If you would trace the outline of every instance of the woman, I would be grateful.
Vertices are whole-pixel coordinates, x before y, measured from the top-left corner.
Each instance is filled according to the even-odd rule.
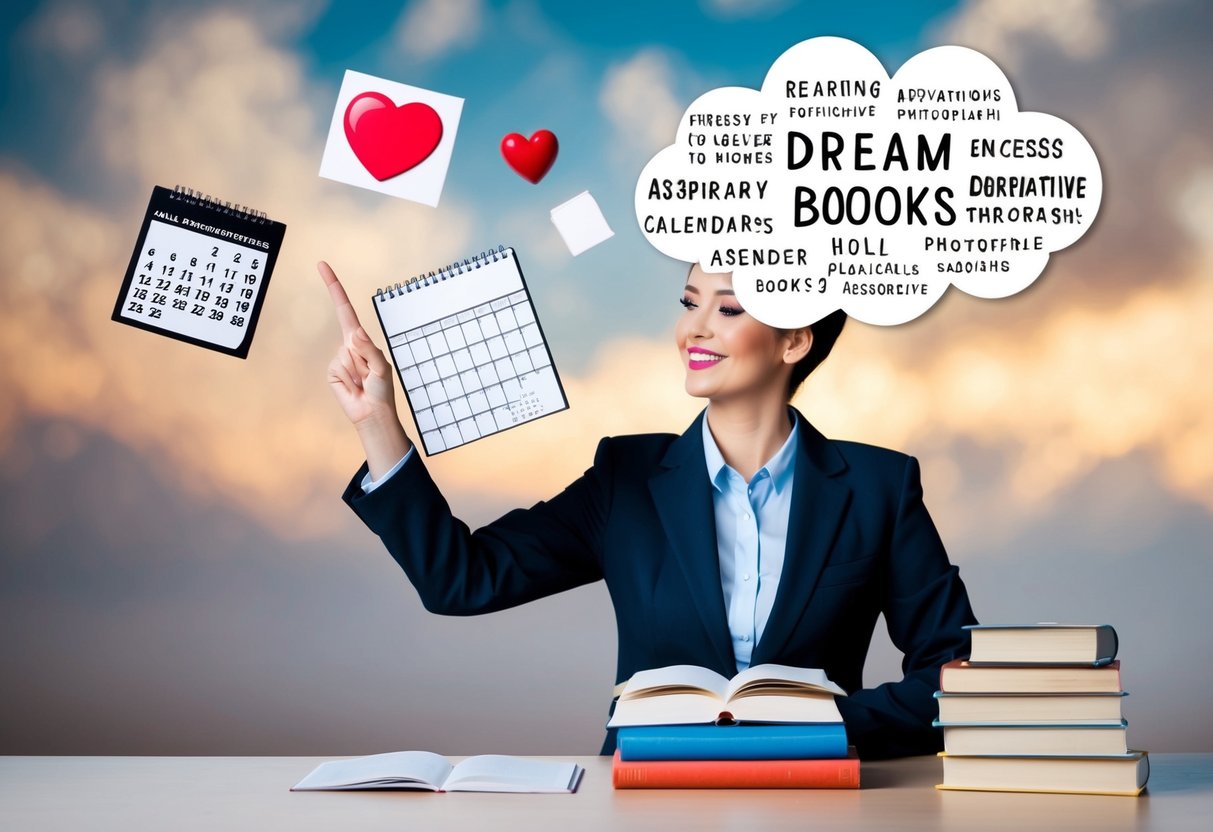
[[[427,610],[444,614],[476,614],[502,609],[598,580],[605,580],[615,606],[619,639],[617,682],[640,670],[675,664],[700,664],[728,677],[753,664],[769,663],[821,668],[851,695],[838,700],[850,740],[865,758],[934,752],[942,745],[932,723],[939,665],[969,653],[966,624],[976,623],[963,585],[922,502],[917,461],[902,454],[856,443],[827,440],[787,403],[798,385],[828,354],[846,318],[839,312],[808,328],[780,331],[751,318],[736,302],[729,274],[708,274],[695,265],[688,276],[674,336],[686,370],[686,390],[709,404],[684,435],[650,434],[602,439],[591,468],[552,500],[514,511],[473,533],[453,515],[406,436],[395,409],[391,365],[362,329],[342,287],[327,264],[319,264],[345,337],[329,368],[329,383],[363,443],[367,460],[342,497],[383,542],[414,584]],[[893,643],[905,653],[902,681],[862,690],[862,668],[875,623],[883,612]],[[609,731],[602,753],[614,751],[614,733]]]

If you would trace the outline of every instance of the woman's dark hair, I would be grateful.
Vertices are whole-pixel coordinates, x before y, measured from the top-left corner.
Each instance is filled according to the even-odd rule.
[[[836,310],[809,327],[812,334],[812,344],[808,353],[794,365],[790,376],[787,396],[789,400],[793,397],[803,382],[829,355],[847,320],[847,314],[842,310]]]
[[[847,316],[842,309],[835,311],[808,327],[813,334],[813,341],[809,351],[802,359],[793,366],[789,381],[787,396],[789,402],[804,381],[829,355],[847,320]],[[697,263],[690,263],[687,272],[688,278]]]

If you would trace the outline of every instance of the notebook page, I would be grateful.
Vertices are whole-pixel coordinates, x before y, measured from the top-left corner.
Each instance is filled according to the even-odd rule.
[[[404,751],[387,753],[322,763],[295,786],[291,790],[328,790],[385,787],[408,787],[410,780],[431,789],[440,789],[453,768],[443,756],[423,751]]]

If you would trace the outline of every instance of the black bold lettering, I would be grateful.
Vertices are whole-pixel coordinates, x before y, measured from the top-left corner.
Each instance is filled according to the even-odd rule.
[[[813,147],[812,142],[807,135],[796,131],[788,132],[787,163],[788,170],[798,170],[807,165],[813,156]],[[797,147],[799,143],[799,156]]]

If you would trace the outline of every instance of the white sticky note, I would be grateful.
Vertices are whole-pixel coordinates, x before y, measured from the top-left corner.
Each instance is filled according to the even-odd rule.
[[[453,150],[464,99],[353,71],[347,69],[337,100],[319,173],[323,177],[434,207],[438,205]],[[434,114],[441,122],[440,138],[417,149],[418,136],[428,129],[432,131]],[[354,119],[355,137],[347,136],[347,118],[377,110],[366,120]],[[364,101],[351,111],[351,104],[369,95],[374,98],[369,105]],[[417,110],[422,110],[425,118],[416,118]],[[396,172],[402,165],[408,169]],[[350,142],[358,143],[357,150]]]
[[[551,209],[551,219],[573,256],[577,256],[587,250],[612,237],[613,233],[593,196],[586,190],[571,199]]]

